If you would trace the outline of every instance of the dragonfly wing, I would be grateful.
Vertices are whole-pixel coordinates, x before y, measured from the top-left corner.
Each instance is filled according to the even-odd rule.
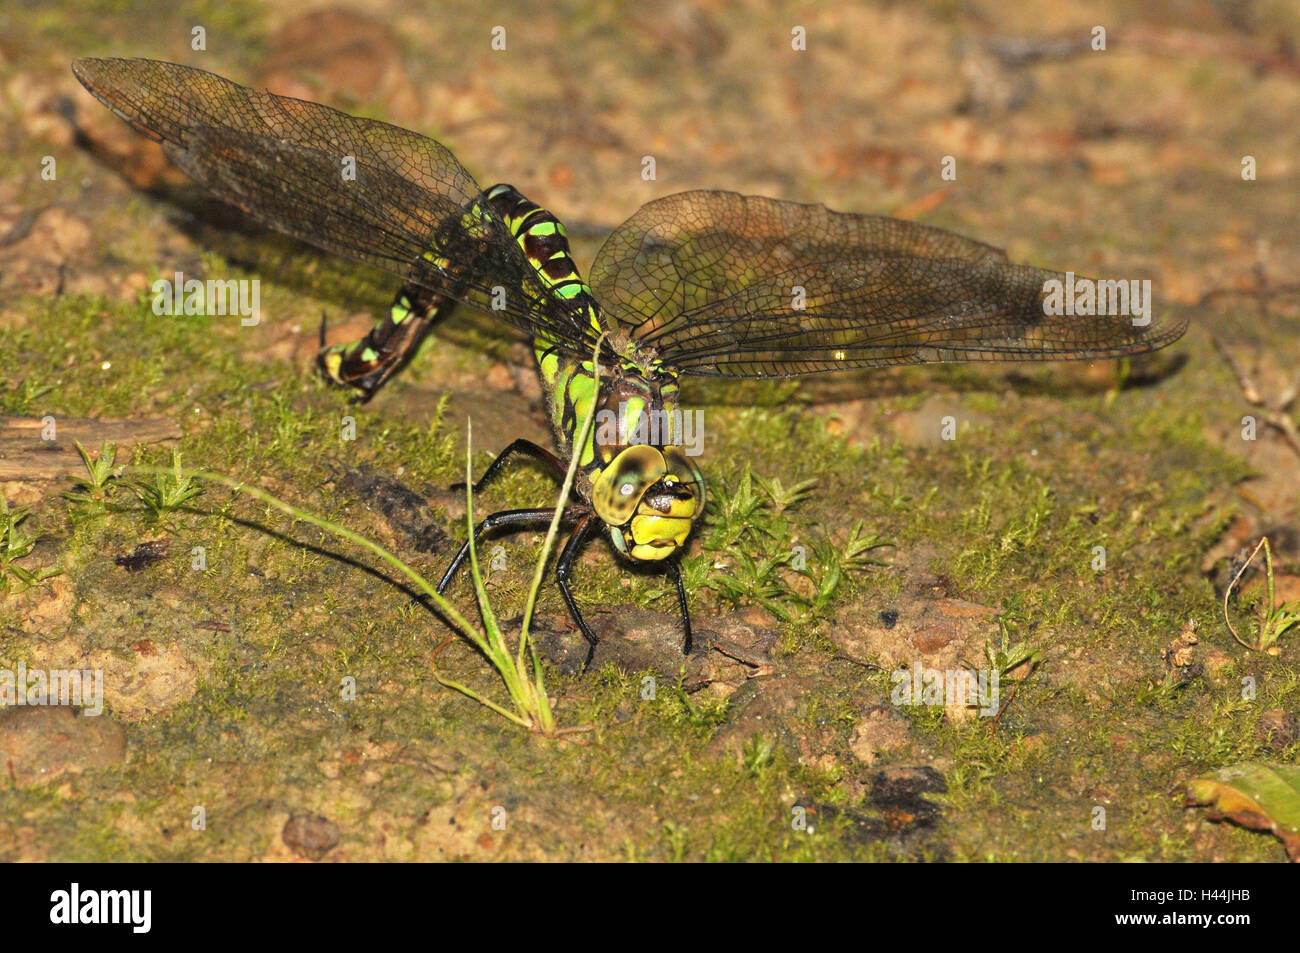
[[[142,133],[161,143],[169,158],[198,183],[271,228],[344,257],[374,265],[409,281],[482,309],[531,334],[541,329],[577,353],[590,353],[587,332],[541,282],[504,222],[491,209],[476,182],[448,149],[436,141],[388,123],[351,116],[324,105],[244,88],[215,74],[170,63],[139,59],[80,59],[72,65],[77,78],[100,101]]]
[[[743,377],[788,376],[853,368],[950,361],[1049,360],[1109,357],[1154,350],[1178,338],[1186,326],[1152,321],[1136,327],[1131,316],[1054,316],[1044,311],[1045,282],[1067,276],[1009,262],[1001,250],[939,229],[885,217],[832,212],[824,207],[713,191],[682,192],[647,204],[612,234],[598,253],[589,281],[606,314],[667,364],[690,374]]]

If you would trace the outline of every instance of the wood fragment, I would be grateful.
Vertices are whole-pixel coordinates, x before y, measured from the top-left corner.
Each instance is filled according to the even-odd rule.
[[[46,418],[0,416],[0,481],[28,481],[51,480],[84,471],[84,466],[74,444],[79,441],[89,451],[97,450],[104,441],[116,442],[120,452],[142,444],[155,444],[178,440],[183,434],[175,421],[165,419],[117,420],[52,416],[53,420],[54,439],[44,439],[48,432]]]

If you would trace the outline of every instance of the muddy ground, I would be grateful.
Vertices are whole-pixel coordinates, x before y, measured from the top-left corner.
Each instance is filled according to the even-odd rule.
[[[1273,548],[1276,602],[1300,598],[1300,453],[1293,402],[1300,346],[1296,248],[1300,17],[1289,3],[862,3],[776,9],[765,3],[551,5],[381,2],[340,5],[223,3],[6,5],[0,27],[0,489],[35,545],[8,564],[0,604],[0,668],[101,670],[105,710],[97,717],[20,705],[0,713],[0,858],[112,860],[634,859],[1285,860],[1282,842],[1183,807],[1182,782],[1233,762],[1293,763],[1300,752],[1300,633],[1293,629],[1273,656],[1239,645],[1225,622],[1221,597],[1244,549],[1266,532]],[[1016,262],[1152,280],[1162,313],[1191,321],[1174,348],[1130,363],[937,366],[790,383],[686,383],[685,402],[704,411],[711,515],[690,546],[685,570],[702,651],[682,660],[669,585],[617,563],[607,542],[591,545],[575,571],[577,595],[604,641],[590,672],[576,674],[580,641],[553,586],[542,587],[538,639],[563,735],[530,734],[434,680],[437,671],[500,698],[489,666],[373,556],[216,485],[177,509],[150,508],[124,472],[93,499],[69,497],[87,476],[72,442],[117,441],[119,464],[183,463],[236,477],[375,539],[436,579],[465,535],[463,500],[446,490],[463,473],[466,420],[473,417],[476,470],[514,437],[549,438],[526,348],[508,331],[462,311],[445,320],[416,361],[366,406],[354,405],[311,373],[322,314],[335,341],[361,335],[392,295],[393,281],[271,236],[203,196],[75,83],[68,64],[79,55],[141,55],[184,63],[412,128],[444,141],[483,184],[508,181],[562,217],[585,267],[606,232],[650,199],[689,188],[718,188],[916,219],[1006,247]],[[148,289],[174,274],[260,280],[263,319],[155,316]],[[899,705],[894,671],[1006,668],[996,719],[959,705]],[[486,592],[513,632],[542,536],[502,537]],[[521,465],[476,500],[476,510],[551,505],[555,486],[540,469]],[[1227,617],[1246,635],[1264,588],[1253,567]],[[857,524],[882,544],[855,562],[844,556]],[[59,572],[28,590],[12,568]],[[461,580],[451,596],[473,614],[473,589]]]

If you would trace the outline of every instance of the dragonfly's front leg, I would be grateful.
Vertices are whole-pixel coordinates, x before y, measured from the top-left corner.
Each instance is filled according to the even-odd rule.
[[[557,561],[556,574],[559,587],[573,618],[590,647],[583,664],[583,672],[590,665],[598,639],[583,617],[571,593],[568,577],[574,560],[591,535],[603,525],[595,513],[589,513],[580,520]],[[666,570],[674,582],[677,591],[684,634],[683,654],[689,655],[692,647],[692,633],[686,594],[679,563],[674,557],[665,563]]]
[[[674,582],[679,601],[680,615],[684,632],[683,655],[690,655],[692,647],[692,631],[686,594],[679,560],[676,556],[666,561],[666,570]]]
[[[522,455],[531,457],[549,467],[562,482],[567,473],[567,466],[553,453],[527,439],[518,438],[505,448],[491,463],[483,475],[473,486],[473,492],[477,494],[482,491],[491,480],[504,466],[512,456]],[[463,481],[450,485],[450,490],[464,490],[466,485]]]
[[[558,585],[573,618],[589,647],[582,669],[585,672],[593,658],[595,648],[599,640],[586,622],[573,597],[568,579],[572,564],[581,549],[593,532],[600,528],[602,524],[594,513],[589,513],[581,518],[561,553],[556,565],[556,576]]]
[[[482,520],[474,529],[474,539],[475,543],[483,534],[505,527],[517,529],[529,525],[538,525],[548,523],[554,517],[554,509],[540,509],[503,510],[492,514]],[[439,595],[443,594],[462,565],[469,558],[471,542],[467,540],[460,549],[436,588]],[[570,521],[570,516],[567,511],[562,517],[562,521]]]

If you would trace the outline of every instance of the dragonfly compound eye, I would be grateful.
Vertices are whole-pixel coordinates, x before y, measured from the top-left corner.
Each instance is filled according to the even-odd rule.
[[[662,453],[656,448],[646,445],[634,445],[623,450],[594,480],[591,501],[599,517],[608,525],[621,526],[627,523],[637,511],[646,492],[666,475],[667,469]]]

